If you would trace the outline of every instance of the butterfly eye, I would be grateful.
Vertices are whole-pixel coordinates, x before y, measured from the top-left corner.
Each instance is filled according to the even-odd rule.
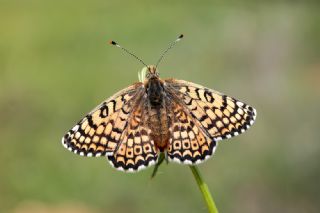
[[[147,73],[146,76],[148,78],[150,78],[150,73]]]

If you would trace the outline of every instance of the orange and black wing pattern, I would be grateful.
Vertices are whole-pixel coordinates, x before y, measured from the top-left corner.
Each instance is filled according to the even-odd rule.
[[[64,147],[73,152],[82,156],[94,157],[103,156],[107,156],[111,165],[120,170],[127,171],[133,171],[145,168],[150,165],[154,164],[157,158],[153,143],[149,136],[150,130],[142,124],[143,104],[145,101],[143,83],[137,83],[119,92],[102,103],[76,124],[62,139],[62,143]]]
[[[230,138],[240,134],[247,130],[253,123],[256,117],[256,110],[250,106],[238,100],[221,93],[187,81],[171,79],[166,79],[166,92],[169,99],[173,100],[172,107],[175,116],[170,129],[171,134],[170,143],[168,150],[168,155],[170,160],[186,164],[195,164],[200,163],[209,158],[214,152],[218,141],[224,139]]]

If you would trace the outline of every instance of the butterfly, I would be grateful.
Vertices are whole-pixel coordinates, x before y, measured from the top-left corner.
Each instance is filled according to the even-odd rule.
[[[254,123],[256,116],[256,109],[236,99],[200,85],[183,80],[171,79],[160,79],[157,66],[147,65],[145,79],[120,91],[100,104],[74,126],[62,139],[63,146],[78,155],[91,157],[106,156],[111,165],[117,169],[122,171],[135,172],[155,164],[158,160],[161,153],[165,153],[166,157],[169,161],[190,165],[202,163],[214,154],[218,141],[236,136],[246,131]],[[120,47],[130,54],[135,56],[120,46],[112,40],[113,45]],[[172,44],[167,50],[173,46]]]

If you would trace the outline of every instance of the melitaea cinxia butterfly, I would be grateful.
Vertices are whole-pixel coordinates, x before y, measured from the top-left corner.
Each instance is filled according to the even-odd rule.
[[[240,101],[216,91],[187,81],[172,79],[160,79],[157,70],[157,66],[148,66],[138,58],[146,67],[147,73],[143,81],[134,84],[120,91],[99,105],[73,127],[62,139],[62,144],[71,151],[82,156],[107,156],[111,165],[120,170],[134,172],[155,164],[161,152],[166,153],[167,160],[189,165],[201,163],[212,156],[219,140],[230,138],[244,132],[253,124],[256,117],[256,109]],[[135,57],[132,53],[119,46],[116,42],[112,41],[112,44],[121,48]],[[181,35],[165,52],[181,39]],[[162,60],[164,53],[157,64]]]

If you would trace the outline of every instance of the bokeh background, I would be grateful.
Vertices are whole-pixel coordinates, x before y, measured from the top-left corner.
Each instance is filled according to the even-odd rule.
[[[319,131],[320,87],[320,9],[318,1],[291,2],[281,1],[231,1],[223,3],[216,1],[87,1],[1,0],[0,8],[0,212],[22,213],[27,212],[61,213],[70,212],[90,213],[117,212],[206,212],[206,207],[189,168],[176,164],[162,165],[156,179],[150,180],[152,168],[132,175],[113,170],[104,158],[86,158],[75,155],[62,148],[61,138],[75,123],[98,104],[117,91],[137,81],[137,73],[143,67],[136,60],[118,49],[107,45],[108,39],[113,39],[134,52],[149,64],[155,63],[163,49],[181,33],[185,33],[185,39],[169,52],[160,67],[161,77],[173,77],[198,83],[238,98],[254,106],[258,112],[257,122],[248,132],[238,137],[221,142],[214,157],[199,167],[214,197],[220,212],[318,212],[320,205]]]

